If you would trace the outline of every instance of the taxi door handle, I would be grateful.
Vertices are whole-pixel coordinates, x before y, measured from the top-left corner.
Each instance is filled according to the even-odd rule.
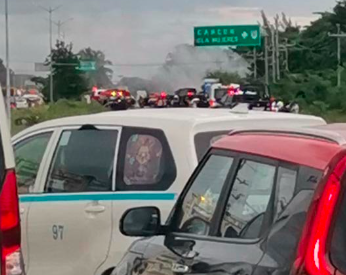
[[[85,208],[85,212],[90,213],[101,213],[105,211],[106,209],[106,207],[102,205],[98,204],[99,205],[90,205]]]

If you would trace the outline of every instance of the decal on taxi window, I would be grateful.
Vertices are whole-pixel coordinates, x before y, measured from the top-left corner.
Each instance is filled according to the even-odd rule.
[[[156,138],[152,136],[148,135],[133,135],[129,140],[127,144],[126,153],[125,165],[124,170],[124,181],[127,185],[148,184],[155,184],[159,182],[162,176],[160,173],[162,153],[162,145],[160,141]]]

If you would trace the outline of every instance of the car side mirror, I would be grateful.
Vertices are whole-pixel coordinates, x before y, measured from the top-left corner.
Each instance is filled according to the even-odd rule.
[[[160,210],[155,207],[141,207],[139,208],[133,208],[126,211],[123,215],[120,221],[120,230],[122,234],[126,236],[139,237],[145,237],[154,236],[160,234],[162,230],[161,223],[161,217]]]

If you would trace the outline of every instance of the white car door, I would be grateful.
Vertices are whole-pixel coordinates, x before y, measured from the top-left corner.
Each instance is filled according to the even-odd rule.
[[[42,165],[41,164],[48,154],[46,149],[52,143],[54,130],[52,129],[33,133],[22,137],[14,141],[14,149],[16,165],[17,180],[20,203],[20,210],[22,241],[22,248],[26,272],[28,272],[29,262],[27,240],[27,219],[30,206],[30,194],[36,193],[39,187],[38,184],[37,176],[42,169]]]
[[[122,215],[131,207],[138,207],[152,205],[160,208],[163,222],[164,222],[173,206],[176,198],[176,190],[173,186],[175,181],[180,183],[177,168],[178,164],[180,168],[185,166],[188,171],[188,162],[184,163],[185,158],[179,158],[179,164],[177,163],[178,159],[174,159],[173,153],[165,133],[161,130],[157,129],[134,127],[123,127],[122,132],[117,164],[116,191],[113,195],[113,226],[112,243],[107,261],[98,270],[96,274],[103,274],[103,272],[117,265],[130,245],[135,239],[126,237],[119,232],[119,222]],[[186,168],[182,168],[179,173],[184,174]],[[175,152],[175,153],[184,155],[185,152]],[[183,183],[188,179],[184,178]]]
[[[50,152],[51,161],[46,164],[41,180],[42,193],[32,197],[28,221],[28,225],[30,264],[29,274],[73,275],[77,274],[92,275],[107,257],[111,238],[112,226],[112,212],[110,194],[114,188],[115,168],[114,156],[116,155],[120,132],[120,128],[114,127],[81,127],[79,128],[67,128],[61,129],[56,148]]]

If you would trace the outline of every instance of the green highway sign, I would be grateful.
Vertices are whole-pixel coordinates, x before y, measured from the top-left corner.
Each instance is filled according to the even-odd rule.
[[[261,34],[259,25],[235,25],[233,26],[217,26],[195,27],[194,30],[194,45],[197,46],[261,46]]]
[[[92,61],[80,61],[80,65],[79,65],[78,69],[84,71],[95,71],[96,69],[96,62]]]

